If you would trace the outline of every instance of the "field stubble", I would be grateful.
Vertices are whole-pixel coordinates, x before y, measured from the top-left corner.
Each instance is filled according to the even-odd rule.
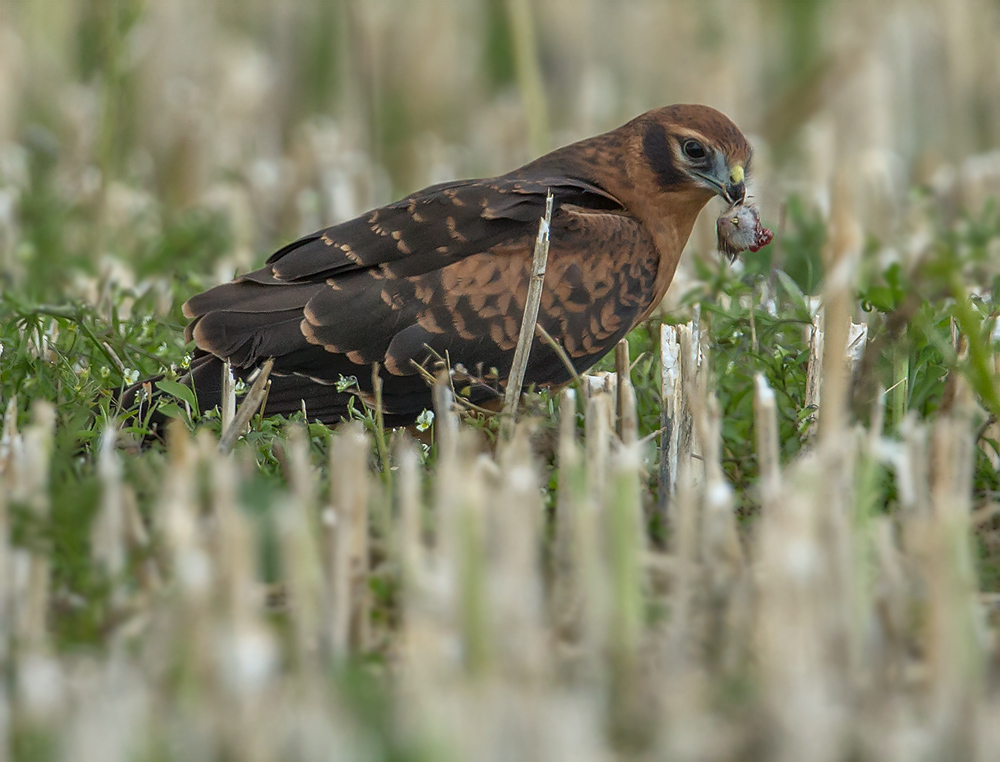
[[[373,759],[994,760],[1000,747],[998,344],[1000,177],[996,145],[996,3],[590,3],[478,3],[240,4],[121,3],[11,3],[0,36],[0,389],[6,408],[0,456],[0,759]],[[550,122],[562,142],[594,133],[661,101],[712,100],[753,133],[761,205],[776,243],[731,269],[714,260],[711,224],[700,224],[666,309],[590,376],[555,398],[529,393],[516,426],[503,433],[474,415],[460,422],[447,384],[438,384],[431,447],[383,430],[372,410],[335,432],[305,421],[252,420],[234,427],[236,404],[199,416],[190,394],[166,381],[175,421],[167,446],[137,452],[142,423],[124,428],[109,391],[184,361],[178,305],[191,293],[249,268],[275,243],[365,210],[417,185],[506,169],[545,147]],[[546,51],[544,74],[525,37]]]

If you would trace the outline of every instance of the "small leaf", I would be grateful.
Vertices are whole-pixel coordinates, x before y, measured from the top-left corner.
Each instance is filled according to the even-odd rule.
[[[192,388],[184,384],[175,381],[167,380],[162,380],[156,383],[156,387],[160,390],[176,398],[188,403],[194,411],[197,409],[197,401],[196,396]]]
[[[793,300],[800,309],[808,313],[809,309],[803,292],[792,278],[782,270],[779,269],[775,271],[779,280],[791,299]]]
[[[817,413],[818,409],[816,405],[808,405],[797,411],[796,416],[797,420],[801,422],[809,418]]]
[[[881,312],[889,312],[895,309],[897,305],[896,296],[892,288],[884,286],[872,286],[863,295],[865,302]]]
[[[186,416],[184,411],[179,406],[174,403],[166,403],[160,405],[158,409],[162,414],[172,418],[185,418]]]

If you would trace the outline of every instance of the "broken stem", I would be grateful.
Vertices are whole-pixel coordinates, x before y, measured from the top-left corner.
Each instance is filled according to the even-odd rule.
[[[546,199],[546,209],[544,217],[540,220],[539,229],[534,248],[532,270],[519,337],[505,393],[501,434],[506,437],[512,432],[515,414],[522,387],[537,319],[546,269],[549,246],[549,235],[553,203],[553,196],[550,189]]]
[[[223,433],[218,446],[219,451],[224,454],[231,452],[242,431],[264,400],[267,392],[267,382],[274,362],[273,358],[269,358],[261,367],[251,387],[239,408],[231,424]]]

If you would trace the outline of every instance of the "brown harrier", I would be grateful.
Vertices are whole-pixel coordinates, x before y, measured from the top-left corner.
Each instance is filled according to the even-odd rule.
[[[264,267],[191,298],[183,308],[192,321],[186,331],[198,348],[189,373],[203,410],[218,404],[222,361],[228,358],[236,372],[244,377],[269,358],[275,358],[266,414],[290,414],[304,407],[309,418],[335,423],[345,415],[350,394],[369,395],[373,363],[379,363],[387,425],[410,424],[431,402],[430,390],[417,366],[431,367],[435,358],[447,356],[452,366],[462,365],[472,377],[490,378],[502,390],[510,368],[525,304],[534,242],[549,190],[554,196],[550,250],[538,322],[561,345],[579,373],[589,368],[653,310],[667,289],[698,213],[714,194],[734,204],[743,201],[751,147],[739,129],[722,113],[703,105],[674,105],[647,112],[615,130],[569,145],[499,177],[451,182],[421,190],[397,202],[302,238],[273,253]],[[571,376],[554,349],[535,338],[524,383],[542,386],[564,384]],[[496,390],[474,379],[463,382],[473,403],[496,395]],[[338,392],[338,380],[355,376],[355,388]]]

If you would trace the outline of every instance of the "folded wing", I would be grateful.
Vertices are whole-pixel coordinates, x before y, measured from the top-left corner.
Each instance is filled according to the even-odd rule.
[[[529,278],[533,245],[549,189],[555,196],[551,245],[539,321],[564,347],[579,371],[589,367],[632,327],[650,301],[657,260],[650,236],[611,196],[592,184],[570,178],[516,176],[435,186],[357,218],[295,241],[274,254],[263,268],[190,299],[184,312],[193,319],[187,330],[201,352],[230,359],[234,367],[248,371],[269,357],[275,357],[275,379],[267,412],[290,413],[304,406],[310,416],[333,422],[346,412],[348,396],[332,388],[342,376],[355,376],[362,396],[371,391],[371,363],[382,365],[384,403],[393,423],[409,421],[431,402],[417,366],[445,357],[476,375],[506,378],[519,332]],[[527,383],[559,384],[571,377],[554,352],[536,340],[526,376]],[[473,398],[488,396],[491,391],[476,385]]]

